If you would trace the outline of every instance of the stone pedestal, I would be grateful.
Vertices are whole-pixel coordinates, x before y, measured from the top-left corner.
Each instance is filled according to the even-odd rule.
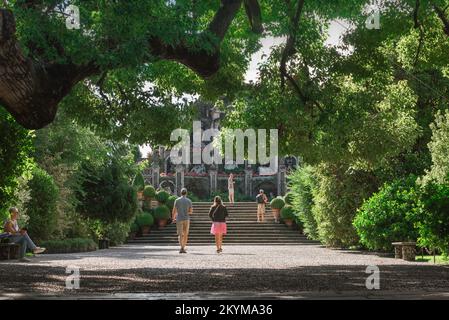
[[[285,195],[286,191],[286,169],[285,165],[281,164],[280,164],[278,168],[277,179],[277,194],[278,196],[282,196]]]
[[[184,179],[185,169],[183,165],[177,165],[176,168],[176,172],[175,191],[176,195],[180,196],[181,192],[181,189],[184,188]]]
[[[416,243],[414,242],[395,242],[391,244],[394,246],[395,254],[395,258],[398,259],[402,259],[408,261],[415,261],[416,253]]]
[[[415,261],[416,252],[415,249],[415,245],[406,245],[402,246],[402,259],[408,261]]]
[[[251,167],[247,167],[245,170],[244,187],[246,197],[247,196],[252,197],[252,180],[253,172]]]
[[[217,174],[218,172],[216,168],[212,167],[209,169],[210,193],[211,195],[218,191],[218,186],[217,179],[218,179]]]
[[[152,180],[151,182],[154,188],[156,189],[159,187],[160,169],[160,168],[158,164],[153,164],[151,168],[151,174]]]

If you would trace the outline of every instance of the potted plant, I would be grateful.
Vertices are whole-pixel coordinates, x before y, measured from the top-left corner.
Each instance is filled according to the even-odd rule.
[[[163,190],[157,192],[155,197],[158,202],[159,205],[166,204],[170,196],[170,195],[167,191]]]
[[[145,211],[144,212],[137,216],[137,223],[140,228],[143,235],[151,233],[150,232],[152,224],[153,226],[154,224],[154,219],[153,215],[149,212]]]
[[[165,205],[160,205],[154,209],[154,218],[156,219],[159,229],[161,229],[167,225],[167,222],[170,217],[170,209]]]
[[[270,203],[270,204],[275,222],[277,223],[279,222],[280,214],[281,209],[285,206],[285,203],[282,197],[275,197]]]
[[[144,191],[143,189],[144,205],[144,209],[151,209],[152,207],[151,203],[152,199],[154,199],[156,195],[156,191],[154,187],[149,185],[150,186],[145,186]]]
[[[170,213],[173,209],[174,205],[174,203],[177,198],[177,197],[173,195],[169,197],[166,203],[167,207],[170,209]]]
[[[280,214],[281,218],[285,224],[289,227],[291,227],[292,226],[296,216],[294,212],[293,207],[289,205],[285,205],[281,210]]]
[[[132,185],[136,188],[137,192],[138,200],[140,201],[144,200],[144,196],[143,193],[145,186],[144,178],[142,174],[140,173],[139,173],[134,177]]]

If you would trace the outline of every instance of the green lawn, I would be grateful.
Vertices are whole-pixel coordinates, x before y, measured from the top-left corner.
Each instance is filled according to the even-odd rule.
[[[434,263],[434,259],[432,255],[428,255],[420,256],[422,255],[417,255],[416,257],[416,261],[421,262],[425,262]],[[444,255],[436,255],[435,258],[435,263],[438,264],[449,264],[449,262],[448,258],[443,256]]]

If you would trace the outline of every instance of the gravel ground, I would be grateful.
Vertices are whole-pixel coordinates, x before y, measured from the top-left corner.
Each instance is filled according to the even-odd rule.
[[[33,258],[31,263],[20,263],[16,261],[0,261],[0,298],[16,294],[25,294],[33,296],[48,295],[73,297],[92,294],[143,293],[236,292],[278,293],[299,292],[320,293],[332,292],[354,294],[369,294],[364,284],[368,276],[365,272],[368,265],[377,265],[380,270],[380,293],[397,292],[425,292],[429,293],[449,292],[449,266],[435,266],[429,263],[413,263],[356,251],[331,250],[317,245],[267,246],[225,246],[223,254],[217,255],[212,246],[195,246],[188,248],[188,254],[180,255],[176,246],[125,246],[88,253],[48,255],[43,255]],[[66,276],[66,267],[75,266],[80,268],[81,280],[79,290],[69,290],[65,288]]]

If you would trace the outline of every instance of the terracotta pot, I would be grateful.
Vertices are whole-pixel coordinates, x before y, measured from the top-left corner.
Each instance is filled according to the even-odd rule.
[[[158,225],[159,229],[160,229],[164,228],[167,224],[168,219],[158,219]]]
[[[142,227],[141,228],[142,234],[149,234],[151,229],[151,227],[149,226],[144,226]]]
[[[272,208],[272,212],[275,222],[278,222],[280,217],[280,209],[278,209]]]
[[[293,226],[293,219],[285,219],[283,220],[286,226],[291,227]]]

